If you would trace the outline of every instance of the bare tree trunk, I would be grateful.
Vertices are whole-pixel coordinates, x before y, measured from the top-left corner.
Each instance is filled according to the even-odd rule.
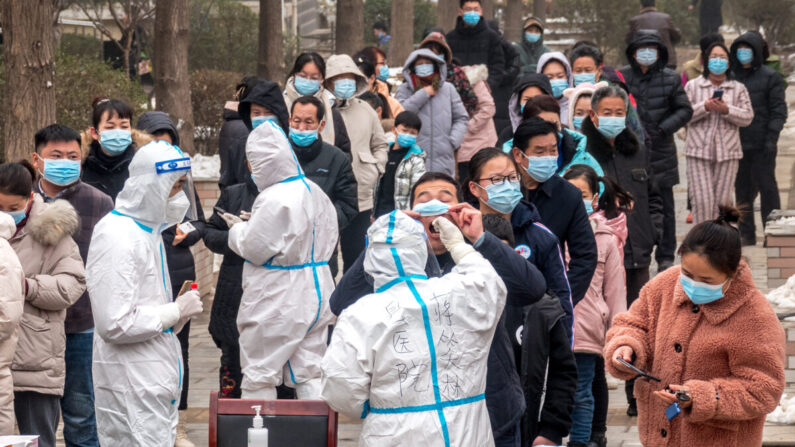
[[[283,51],[282,18],[281,0],[260,0],[259,25],[259,44],[257,70],[258,76],[278,83],[284,85],[284,62]]]
[[[5,0],[0,2],[0,15],[2,22],[5,69],[5,87],[3,93],[3,112],[5,116],[2,139],[5,150],[5,160],[14,161],[29,157],[33,149],[34,134],[39,129],[56,121],[56,103],[54,83],[53,16],[53,0],[37,0],[15,1]]]
[[[391,11],[391,24],[390,28],[392,31],[389,52],[389,66],[402,66],[413,48],[414,19],[413,6],[413,0],[392,0]]]
[[[363,47],[364,28],[363,7],[363,0],[337,0],[336,25],[336,34],[335,38],[336,44],[335,53],[352,55]]]
[[[158,0],[156,4],[154,50],[154,90],[158,108],[164,112],[168,113],[176,125],[179,133],[181,150],[194,154],[194,125],[191,101],[190,80],[188,69],[189,9],[188,0]]]
[[[531,0],[533,5],[532,14],[533,16],[542,20],[545,20],[547,7],[548,7],[548,0]]]
[[[506,40],[512,42],[521,42],[522,36],[522,24],[523,0],[506,0],[505,15],[504,13],[505,23],[504,33]]]
[[[458,14],[459,4],[458,0],[438,0],[437,7],[437,26],[442,27],[445,33],[450,31],[455,27]]]
[[[483,12],[483,18],[487,20],[492,20],[494,17],[494,0],[481,0],[481,5]]]

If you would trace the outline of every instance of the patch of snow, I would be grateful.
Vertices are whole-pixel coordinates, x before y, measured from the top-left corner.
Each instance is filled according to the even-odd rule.
[[[768,293],[767,298],[770,303],[782,308],[795,308],[795,274],[788,279],[786,283]]]
[[[220,159],[219,155],[206,156],[199,154],[197,154],[191,158],[191,173],[194,180],[218,180],[220,177]]]
[[[770,422],[782,424],[788,424],[792,425],[795,424],[795,396],[789,398],[785,393],[781,399],[780,404],[774,411],[767,415],[766,420]]]

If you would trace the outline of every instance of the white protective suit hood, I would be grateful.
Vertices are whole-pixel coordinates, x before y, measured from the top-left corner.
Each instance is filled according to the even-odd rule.
[[[190,172],[190,158],[176,146],[164,141],[152,141],[139,149],[135,154],[128,168],[129,176],[115,201],[115,211],[132,218],[136,221],[152,228],[161,230],[167,227],[166,213],[171,189],[175,182],[181,177]],[[167,172],[158,173],[159,168]]]
[[[400,211],[394,211],[386,215],[382,216],[374,222],[368,230],[367,235],[368,244],[364,261],[364,271],[373,277],[375,291],[398,278],[412,275],[425,276],[425,269],[428,253],[425,230],[422,224]]]
[[[256,128],[249,134],[246,146],[246,157],[250,164],[254,182],[259,190],[262,191],[267,188],[286,179],[304,174],[289,144],[285,146],[280,144],[283,140],[274,137],[275,132],[284,135],[284,131],[277,125],[271,121],[267,121]]]

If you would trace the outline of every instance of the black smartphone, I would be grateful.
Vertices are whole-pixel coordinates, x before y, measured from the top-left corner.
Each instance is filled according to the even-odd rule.
[[[627,367],[637,374],[640,377],[659,382],[661,382],[661,379],[656,377],[652,376],[636,367],[622,358],[620,357],[616,357],[616,360],[623,365]]]
[[[713,94],[712,98],[715,99],[721,99],[722,101],[722,98],[724,91],[723,89],[716,89]]]
[[[221,208],[217,206],[216,205],[213,209],[219,216],[225,213],[227,212]]]

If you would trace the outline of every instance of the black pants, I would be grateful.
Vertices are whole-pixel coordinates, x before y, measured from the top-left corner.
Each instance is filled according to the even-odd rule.
[[[183,371],[181,397],[178,409],[183,410],[187,409],[188,401],[189,377],[189,355],[188,351],[189,347],[190,325],[190,322],[188,322],[177,336],[179,341],[182,353],[182,367]]]
[[[592,383],[592,391],[594,398],[594,409],[592,423],[592,440],[594,434],[602,434],[606,433],[606,422],[609,400],[609,393],[605,373],[605,362],[603,356],[598,355],[595,364],[595,372],[594,379]]]
[[[676,243],[676,220],[673,187],[661,187],[659,189],[663,204],[663,232],[662,237],[657,246],[655,253],[655,258],[658,264],[665,263],[673,263],[675,257]]]
[[[33,392],[14,392],[14,410],[20,434],[39,436],[38,445],[42,447],[56,447],[56,432],[60,417],[60,396]]]
[[[631,305],[638,297],[641,289],[649,280],[649,267],[633,269],[626,269],[627,308],[629,309]],[[625,391],[627,399],[630,402],[634,400],[634,379],[629,381],[625,382]]]
[[[241,383],[243,377],[240,362],[240,356],[239,345],[236,341],[235,343],[220,343],[219,347],[221,351],[219,378],[221,397],[228,398],[241,398]]]
[[[755,239],[756,235],[753,211],[753,203],[758,193],[761,197],[761,214],[763,225],[772,210],[781,208],[779,191],[775,176],[776,158],[776,152],[762,151],[746,151],[740,162],[735,183],[736,202],[741,212],[739,227],[741,235],[744,239]]]
[[[343,262],[343,274],[347,271],[365,248],[365,239],[367,230],[370,224],[370,220],[371,210],[366,210],[359,213],[340,234],[340,240]]]

